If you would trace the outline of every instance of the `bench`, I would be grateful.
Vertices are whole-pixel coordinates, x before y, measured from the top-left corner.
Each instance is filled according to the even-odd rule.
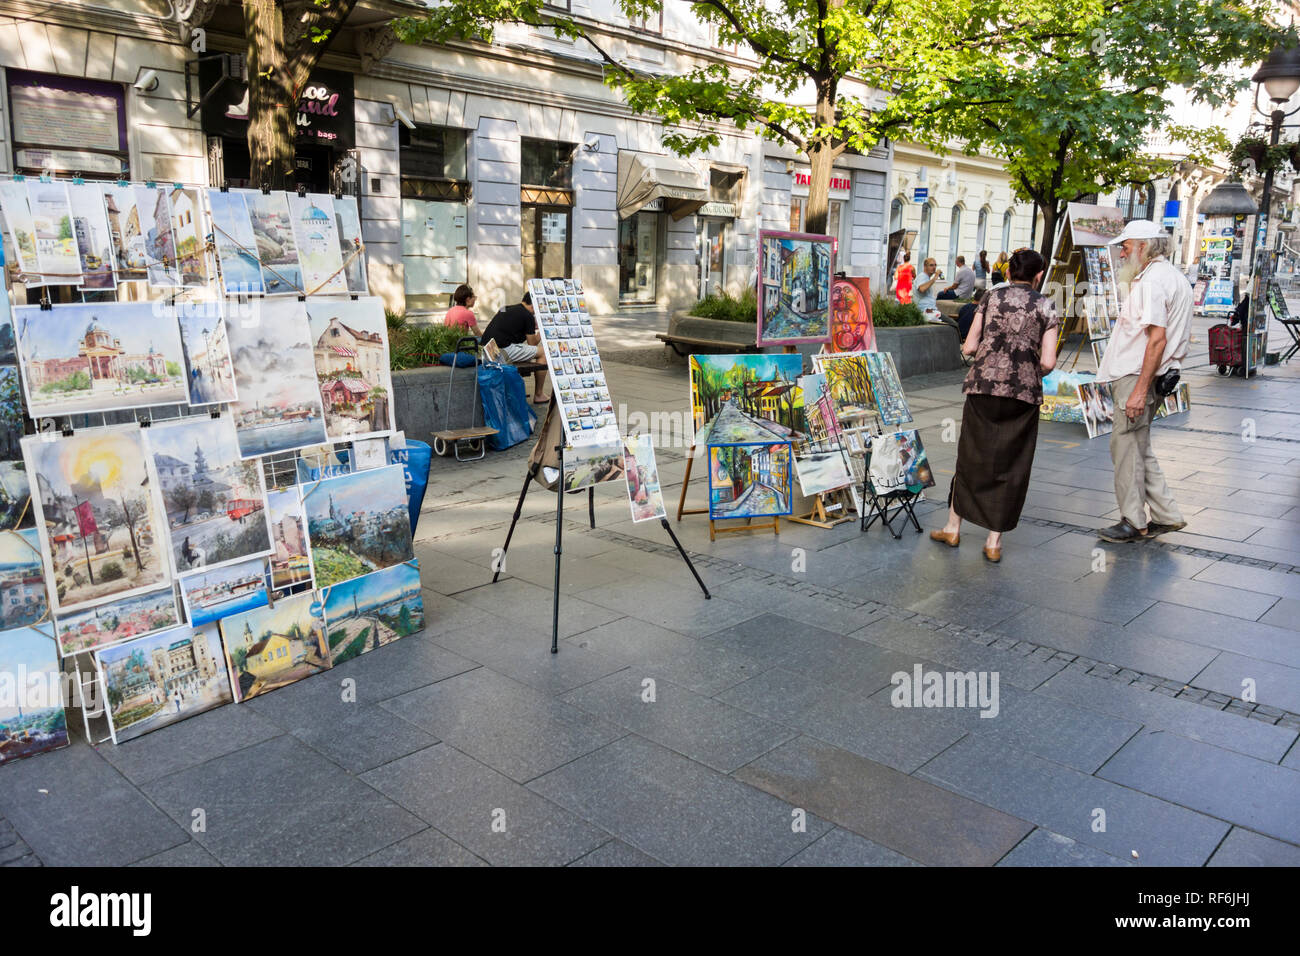
[[[686,357],[703,349],[714,349],[732,353],[745,348],[754,349],[754,345],[750,343],[746,346],[740,346],[736,342],[717,339],[694,337],[668,333],[656,333],[656,337],[670,346],[679,357]],[[686,346],[689,351],[684,351],[679,346]]]

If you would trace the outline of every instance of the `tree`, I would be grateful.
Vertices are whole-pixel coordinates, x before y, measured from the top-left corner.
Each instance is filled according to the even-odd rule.
[[[197,502],[199,497],[193,486],[183,483],[179,483],[166,490],[166,497],[173,508],[182,512],[182,522],[188,521],[191,511]]]
[[[1143,152],[1149,137],[1157,131],[1179,142],[1191,161],[1204,161],[1227,144],[1221,130],[1179,128],[1168,123],[1172,105],[1165,95],[1171,87],[1185,87],[1195,101],[1213,107],[1229,101],[1247,82],[1233,66],[1262,58],[1277,36],[1263,21],[1271,0],[1261,6],[1215,0],[1063,0],[1051,17],[1062,28],[1044,27],[1051,36],[1030,53],[974,63],[952,83],[954,96],[979,107],[940,111],[921,117],[918,134],[933,146],[960,140],[968,154],[981,150],[1004,156],[1015,193],[1043,214],[1044,228],[1038,244],[1045,258],[1050,258],[1055,231],[1068,203],[1124,185],[1145,186],[1170,173],[1179,161]]]

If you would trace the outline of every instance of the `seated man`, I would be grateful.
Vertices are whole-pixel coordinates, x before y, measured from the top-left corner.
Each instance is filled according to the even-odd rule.
[[[976,276],[974,270],[967,266],[965,257],[958,255],[955,260],[957,268],[954,282],[947,287],[937,295],[936,299],[959,300],[965,300],[970,298],[974,290],[976,282]]]
[[[978,292],[972,301],[962,306],[957,315],[957,325],[960,341],[964,342],[969,332],[979,305],[985,294],[984,292]]]
[[[925,259],[922,268],[922,272],[916,279],[913,288],[913,304],[925,314],[926,319],[932,321],[938,317],[938,313],[936,301],[936,286],[943,273],[937,272],[937,262],[931,257]]]
[[[520,303],[509,306],[497,312],[489,322],[482,335],[481,343],[494,342],[509,362],[516,364],[537,362],[546,363],[546,357],[537,325],[530,293],[526,291]],[[546,369],[534,371],[534,402],[538,404],[549,402],[550,398],[546,383]]]

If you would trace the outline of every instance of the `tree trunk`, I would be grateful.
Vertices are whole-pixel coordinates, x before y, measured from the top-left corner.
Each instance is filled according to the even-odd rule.
[[[836,153],[830,141],[820,137],[809,138],[805,152],[810,160],[810,180],[804,218],[804,231],[813,234],[825,234],[827,229],[829,206],[829,188],[833,164]],[[834,126],[835,118],[834,90],[831,86],[819,84],[818,101],[815,110],[816,122],[819,128],[827,129]]]
[[[1050,271],[1054,241],[1058,224],[1061,218],[1062,211],[1060,202],[1054,201],[1050,207],[1043,207],[1035,206],[1035,216],[1041,210],[1043,217],[1043,234],[1039,240],[1039,250],[1045,261],[1047,271]]]
[[[242,0],[247,47],[247,65],[249,92],[249,116],[248,143],[252,186],[286,189],[291,187],[294,174],[294,146],[296,95],[285,49],[283,15],[276,0]]]

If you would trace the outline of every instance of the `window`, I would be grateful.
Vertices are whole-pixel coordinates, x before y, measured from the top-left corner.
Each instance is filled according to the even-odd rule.
[[[525,186],[568,190],[572,188],[573,157],[576,147],[572,144],[537,139],[523,138],[521,142],[521,184]]]
[[[988,207],[982,207],[978,214],[977,227],[976,247],[974,251],[977,258],[980,251],[986,251],[987,230],[989,211]]]
[[[467,135],[465,130],[424,124],[418,124],[414,130],[399,125],[400,166],[402,179],[441,180],[459,182],[467,179],[466,147]]]
[[[918,264],[923,263],[929,254],[931,231],[931,203],[922,203],[920,230],[915,248],[916,252],[916,259]]]
[[[1011,251],[1011,242],[1013,211],[1009,207],[1004,213],[1002,231],[1002,247],[1001,251],[1005,252],[1009,255]]]
[[[891,235],[903,228],[903,204],[901,199],[896,198],[891,202],[890,213],[889,231]]]
[[[632,29],[649,33],[662,34],[662,8],[639,14],[634,14],[629,17],[629,23]]]
[[[739,204],[742,200],[743,186],[745,175],[744,170],[736,170],[714,167],[710,167],[709,173],[710,183],[710,201]]]
[[[571,8],[571,0],[543,0],[543,7],[568,12]]]
[[[1116,203],[1120,209],[1126,221],[1134,219],[1151,219],[1154,212],[1154,189],[1149,186],[1125,186],[1118,192]]]
[[[962,210],[960,206],[954,206],[952,210],[950,229],[948,256],[948,273],[951,277],[956,274],[956,258],[959,253]]]

